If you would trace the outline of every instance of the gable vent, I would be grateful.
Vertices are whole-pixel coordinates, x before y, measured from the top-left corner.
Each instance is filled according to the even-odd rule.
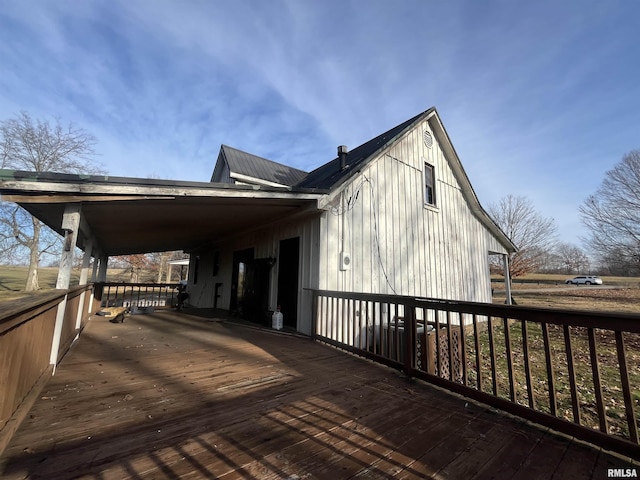
[[[423,140],[426,147],[431,148],[432,148],[433,144],[433,138],[431,134],[428,130],[425,130],[423,136]]]

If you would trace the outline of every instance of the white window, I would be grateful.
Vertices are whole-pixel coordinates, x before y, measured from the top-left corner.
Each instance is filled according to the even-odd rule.
[[[425,200],[425,204],[435,206],[436,204],[435,177],[435,170],[433,166],[425,162],[424,167]]]

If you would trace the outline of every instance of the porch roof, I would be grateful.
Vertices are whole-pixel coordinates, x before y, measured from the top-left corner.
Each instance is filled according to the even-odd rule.
[[[318,200],[325,191],[308,189],[288,189],[203,182],[192,182],[105,176],[92,176],[0,170],[0,190],[2,200],[16,202],[58,233],[63,234],[62,220],[66,204],[81,204],[82,222],[77,243],[82,250],[92,236],[100,251],[107,255],[117,255],[176,250],[190,250],[287,219],[300,218],[318,213]]]

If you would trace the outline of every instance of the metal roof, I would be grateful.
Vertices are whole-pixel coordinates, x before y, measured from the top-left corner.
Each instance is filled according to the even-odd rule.
[[[512,252],[518,249],[484,209],[480,204],[467,175],[435,108],[432,107],[354,149],[347,154],[345,169],[341,168],[339,157],[309,173],[306,178],[297,184],[297,188],[313,189],[334,190],[360,171],[371,161],[378,157],[381,152],[395,143],[407,132],[420,122],[427,119],[436,135],[441,140],[441,145],[452,169],[457,177],[470,209],[474,214],[496,237],[508,251]]]
[[[348,152],[346,159],[346,168],[342,169],[340,166],[340,161],[338,157],[325,164],[311,172],[301,181],[295,186],[305,188],[332,189],[340,185],[375,157],[378,152],[392,144],[404,133],[420,120],[436,110],[433,107],[428,110],[423,112],[352,150]]]
[[[297,184],[307,176],[307,172],[260,157],[237,149],[226,145],[221,145],[221,154],[224,160],[227,164],[231,173],[238,173],[245,176],[259,179],[287,186],[293,186]]]
[[[309,173],[224,145],[219,152],[231,172],[270,183],[259,185],[245,185],[118,177],[104,177],[0,170],[0,189],[5,200],[14,201],[59,232],[65,203],[72,202],[82,203],[83,215],[98,238],[102,240],[102,250],[111,255],[195,248],[205,243],[264,226],[292,215],[320,213],[319,199],[345,182],[422,120],[428,120],[457,176],[470,208],[485,226],[511,251],[517,249],[481,206],[436,110],[432,107],[354,149],[347,156],[345,169],[341,168],[338,157]],[[83,245],[85,239],[80,238],[79,245]]]

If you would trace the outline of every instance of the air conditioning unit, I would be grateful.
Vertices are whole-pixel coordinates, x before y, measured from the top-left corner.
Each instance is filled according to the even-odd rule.
[[[340,255],[340,261],[339,259],[340,266],[340,270],[345,271],[350,269],[352,260],[350,254],[345,252],[341,252]]]

